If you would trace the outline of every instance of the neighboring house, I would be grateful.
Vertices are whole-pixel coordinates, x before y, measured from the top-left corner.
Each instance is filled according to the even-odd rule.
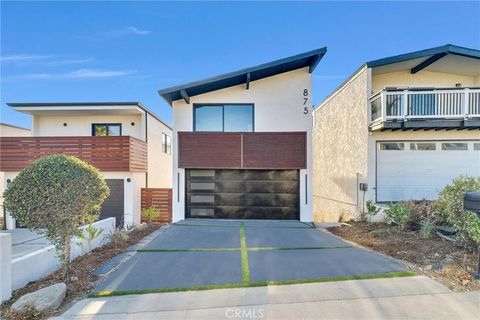
[[[0,137],[24,136],[30,136],[30,130],[26,128],[4,123],[0,123]],[[4,172],[0,171],[0,229],[5,227],[5,221],[3,206],[3,201],[4,179]]]
[[[311,194],[312,164],[311,131],[312,125],[311,74],[326,52],[324,48],[204,80],[160,90],[159,94],[172,106],[174,134],[173,176],[173,221],[190,218],[285,219],[299,219],[303,221],[312,221],[312,201]]]
[[[32,160],[50,154],[62,153],[75,156],[91,164],[100,170],[110,188],[110,195],[103,204],[100,214],[100,218],[115,217],[118,225],[128,226],[140,224],[141,215],[141,188],[171,188],[172,180],[171,139],[172,129],[159,118],[141,104],[136,102],[110,102],[108,103],[8,103],[12,109],[32,116],[31,137],[14,137],[0,138],[0,171],[5,172],[5,183],[9,182]],[[15,225],[14,220],[7,216],[7,228],[12,229]]]
[[[313,146],[314,162],[314,212],[320,221],[337,221],[341,215],[357,218],[367,200],[379,203],[413,199],[435,199],[442,187],[459,175],[480,176],[480,51],[451,45],[409,53],[368,62],[361,67],[326,99],[314,112]]]

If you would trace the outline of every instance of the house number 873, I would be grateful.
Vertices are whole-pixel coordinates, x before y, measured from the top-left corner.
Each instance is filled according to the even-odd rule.
[[[303,92],[303,101],[304,99],[303,105],[304,107],[303,112],[304,114],[308,114],[309,112],[308,106],[306,106],[309,99],[308,96],[309,96],[309,92],[308,89],[304,89]]]

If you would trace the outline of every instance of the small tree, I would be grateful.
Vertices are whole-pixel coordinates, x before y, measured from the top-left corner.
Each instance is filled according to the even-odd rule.
[[[11,183],[4,195],[4,204],[9,213],[23,225],[31,230],[40,230],[45,233],[46,238],[54,244],[57,254],[63,261],[63,270],[65,278],[68,278],[70,263],[70,239],[77,233],[80,226],[91,223],[97,219],[100,206],[109,194],[109,188],[97,169],[75,157],[62,155],[52,155],[38,159],[23,169]]]

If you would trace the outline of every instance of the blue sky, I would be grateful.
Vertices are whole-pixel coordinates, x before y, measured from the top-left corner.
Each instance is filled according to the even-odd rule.
[[[171,108],[156,94],[159,89],[228,72],[326,46],[328,52],[315,71],[313,79],[313,100],[316,105],[365,61],[450,43],[480,49],[480,2],[242,2],[9,2],[1,1],[1,108],[0,121],[30,127],[29,116],[15,112],[6,107],[6,102],[115,101],[140,101],[167,121],[171,121]]]

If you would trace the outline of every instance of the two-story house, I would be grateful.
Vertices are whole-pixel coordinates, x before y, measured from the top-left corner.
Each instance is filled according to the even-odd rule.
[[[8,188],[8,183],[31,161],[45,155],[61,153],[75,156],[98,168],[103,175],[110,189],[110,195],[101,206],[100,218],[115,217],[117,226],[139,225],[141,217],[141,188],[171,188],[172,178],[172,152],[171,141],[172,129],[156,115],[138,102],[100,102],[98,103],[8,103],[12,109],[31,115],[31,137],[0,137],[0,172],[4,172],[5,184]],[[15,228],[15,221],[7,215],[6,224],[8,229]]]
[[[385,203],[404,200],[434,200],[440,189],[459,175],[480,176],[480,50],[464,48],[453,44],[366,62],[315,109],[314,114],[313,145],[314,180],[313,185],[314,211],[320,221],[338,221],[340,216],[357,217],[368,200],[379,203]]]
[[[327,50],[323,48],[316,50],[208,79],[160,90],[159,94],[173,107],[173,221],[189,218],[283,219],[298,219],[302,221],[312,221],[312,156],[311,133],[312,123],[311,74]]]

